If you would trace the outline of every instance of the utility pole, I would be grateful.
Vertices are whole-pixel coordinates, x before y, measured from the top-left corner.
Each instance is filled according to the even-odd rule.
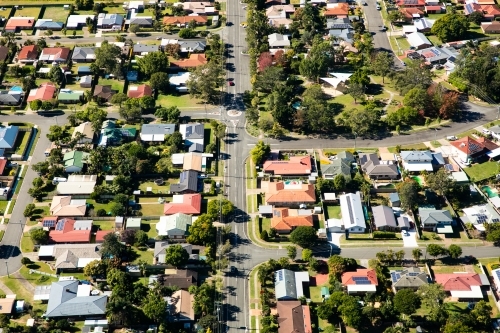
[[[5,261],[5,263],[7,271],[8,278],[10,278],[8,267],[8,261]]]

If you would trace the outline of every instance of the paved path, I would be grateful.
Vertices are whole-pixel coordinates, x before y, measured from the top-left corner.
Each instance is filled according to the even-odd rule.
[[[7,287],[4,283],[0,281],[0,290],[4,292],[7,295],[14,295],[15,293]]]

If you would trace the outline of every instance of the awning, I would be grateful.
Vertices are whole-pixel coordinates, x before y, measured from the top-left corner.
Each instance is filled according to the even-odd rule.
[[[450,291],[451,297],[460,298],[481,299],[483,298],[483,293],[480,286],[470,286],[471,290],[467,291],[461,290],[452,290]]]
[[[412,172],[428,171],[432,173],[433,169],[432,163],[404,163],[404,167],[407,171]]]
[[[486,154],[488,157],[493,158],[499,156],[500,156],[500,148],[497,148],[491,151]]]
[[[500,197],[496,196],[498,197],[495,197],[489,198],[490,202],[497,208],[499,208],[500,206]]]
[[[453,229],[451,225],[444,225],[446,226],[437,227],[437,232],[440,233],[448,234],[453,233]]]
[[[376,285],[370,285],[365,284],[361,285],[348,285],[347,287],[348,293],[357,292],[376,292]]]

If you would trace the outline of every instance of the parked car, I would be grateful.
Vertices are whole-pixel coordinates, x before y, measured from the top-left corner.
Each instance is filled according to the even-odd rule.
[[[230,269],[231,273],[237,273],[238,270],[237,269],[235,266],[231,266]]]
[[[200,174],[199,173],[198,178],[203,179],[207,178],[209,177],[205,174]]]
[[[362,1],[362,5],[365,6],[367,6],[368,5],[366,1]]]
[[[484,129],[481,131],[485,134],[490,134],[490,131],[486,129]]]
[[[403,237],[408,236],[410,236],[409,232],[406,230],[402,230],[401,233]]]
[[[448,136],[445,138],[449,141],[454,141],[458,139],[456,136]]]
[[[234,86],[235,85],[234,81],[228,81],[228,85],[230,86]]]
[[[381,10],[381,8],[377,3],[376,8],[377,10]]]
[[[387,29],[387,27],[386,26],[382,26],[381,29],[381,31],[386,31]]]

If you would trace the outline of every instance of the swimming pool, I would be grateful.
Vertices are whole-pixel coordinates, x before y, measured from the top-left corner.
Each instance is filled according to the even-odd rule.
[[[487,194],[489,198],[498,197],[498,191],[495,189],[493,189],[487,185],[486,185],[482,187],[481,186],[481,190]]]
[[[298,185],[302,183],[298,180],[287,180],[283,182],[285,183],[283,184],[288,185]]]
[[[421,186],[425,185],[424,184],[424,180],[422,176],[412,176],[411,178],[415,181]]]

